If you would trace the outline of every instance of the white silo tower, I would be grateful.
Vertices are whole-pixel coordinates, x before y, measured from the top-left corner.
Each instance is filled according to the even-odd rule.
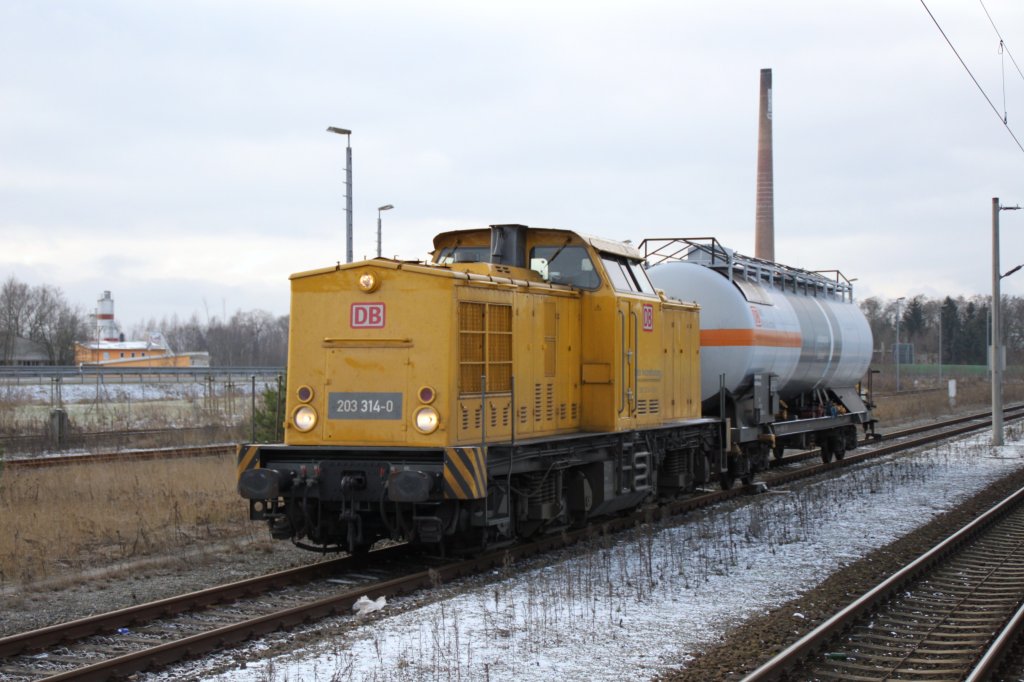
[[[114,304],[110,291],[104,291],[98,301],[96,316],[97,330],[97,339],[102,342],[116,342],[120,340],[118,328],[114,320]]]

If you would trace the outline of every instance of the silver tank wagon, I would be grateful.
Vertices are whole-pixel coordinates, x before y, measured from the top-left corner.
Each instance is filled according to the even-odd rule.
[[[874,423],[858,387],[871,363],[873,341],[869,325],[853,298],[852,284],[837,272],[810,272],[736,254],[711,238],[647,240],[642,246],[647,257],[649,279],[670,298],[700,304],[702,397],[706,410],[732,419],[734,440],[741,442],[764,441],[767,434],[779,454],[783,448],[826,444],[829,437],[843,441],[835,446],[841,451],[856,444],[855,429],[837,429],[836,416],[856,415],[838,421],[869,425]]]

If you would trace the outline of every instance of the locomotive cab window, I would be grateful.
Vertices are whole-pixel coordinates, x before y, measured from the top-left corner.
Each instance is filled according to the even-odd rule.
[[[558,284],[563,284],[591,291],[600,287],[601,281],[586,248],[581,246],[563,245],[561,246],[535,246],[530,253],[530,268],[540,274],[545,281]]]
[[[640,264],[611,254],[602,254],[602,261],[615,290],[625,292],[656,296],[656,293],[647,276]]]

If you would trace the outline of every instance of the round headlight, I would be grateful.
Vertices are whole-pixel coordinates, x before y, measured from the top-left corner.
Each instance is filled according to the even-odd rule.
[[[422,433],[427,434],[433,433],[439,427],[439,415],[436,409],[429,406],[419,408],[415,413],[414,420],[415,428]]]
[[[302,432],[307,432],[314,428],[317,422],[317,413],[310,405],[304,405],[296,409],[293,415],[293,422],[296,428]]]
[[[312,388],[304,385],[299,387],[296,392],[297,398],[301,403],[307,403],[311,401],[314,395]]]
[[[380,286],[380,281],[376,274],[368,272],[363,274],[359,277],[358,284],[363,291],[369,293],[374,291]]]

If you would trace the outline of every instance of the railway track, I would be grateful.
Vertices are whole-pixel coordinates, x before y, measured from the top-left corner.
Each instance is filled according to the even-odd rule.
[[[762,490],[764,484],[704,493],[643,510],[590,527],[544,537],[535,541],[487,552],[471,559],[444,561],[419,557],[417,568],[400,575],[403,546],[371,552],[373,570],[360,569],[353,558],[347,557],[129,608],[0,639],[0,673],[14,679],[34,680],[46,674],[55,680],[79,679],[94,680],[122,677],[233,646],[253,638],[331,616],[349,613],[354,602],[364,594],[373,598],[399,595],[500,567],[517,560],[608,533],[621,531]],[[880,447],[830,463],[792,466],[799,459],[814,459],[813,452],[785,458],[768,477],[771,486],[825,473],[835,468],[985,427],[985,420],[975,415],[963,419],[974,421],[941,432]],[[422,571],[425,560],[433,565]]]
[[[364,579],[368,573],[351,556],[103,614],[0,639],[0,673],[14,680],[33,680],[45,675],[47,680],[105,680],[163,667],[184,659],[196,657],[280,630],[348,612],[361,595],[393,597],[504,566],[514,561],[576,543],[598,535],[616,532],[752,492],[753,486],[709,493],[654,509],[647,509],[585,529],[542,537],[535,541],[490,551],[469,559],[444,561],[415,554],[418,565],[433,563],[428,569],[381,579]],[[407,553],[404,545],[371,552],[369,561],[375,568]],[[311,586],[316,598],[298,594],[269,592],[282,584]],[[353,586],[338,587],[339,582],[352,582],[352,570],[364,576]],[[175,620],[163,620],[170,616],[187,619],[188,631]],[[268,603],[288,601],[285,607],[267,610]],[[205,622],[210,626],[198,632],[192,626]],[[332,594],[322,595],[325,584]]]
[[[1024,614],[1024,488],[1020,490],[859,598],[823,624],[745,678],[745,682],[788,679],[843,680],[923,679],[932,680],[990,680],[1018,638]]]
[[[176,447],[87,454],[15,458],[0,459],[0,467],[10,469],[33,469],[74,465],[85,465],[114,462],[146,461],[160,459],[188,458],[233,455],[235,453],[235,444],[222,444]]]
[[[0,676],[13,680],[53,679],[98,680],[120,677],[179,660],[185,651],[194,656],[282,628],[292,627],[318,614],[322,617],[346,611],[369,583],[377,587],[397,575],[409,574],[409,564],[402,561],[410,554],[405,547],[397,546],[375,552],[375,567],[361,571],[356,559],[347,556],[143,604],[6,637],[0,638]]]
[[[847,452],[841,459],[822,461],[823,470],[845,466],[876,457],[930,444],[942,440],[974,432],[991,426],[991,412],[982,412],[953,418],[936,423],[910,427],[861,441],[860,448],[854,453]],[[771,462],[772,472],[765,477],[768,485],[783,484],[806,476],[804,469],[789,472],[790,464],[821,458],[820,450],[812,449],[791,454]],[[1024,417],[1024,404],[1004,408],[1004,418],[1007,422]]]

